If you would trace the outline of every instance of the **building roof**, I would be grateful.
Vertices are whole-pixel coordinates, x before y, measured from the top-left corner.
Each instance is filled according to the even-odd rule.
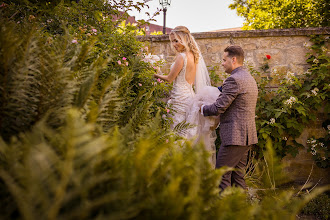
[[[149,24],[145,24],[141,26],[141,28],[145,28],[146,35],[149,35],[154,32],[162,32],[163,30],[163,26],[158,25],[150,23]],[[130,23],[131,24],[138,23],[135,18],[135,16],[129,16],[126,20],[126,24]],[[166,27],[166,34],[169,34],[171,32],[172,28],[170,28]],[[113,15],[113,19],[116,20],[118,19],[118,17],[117,15]],[[125,12],[119,12],[122,14]]]

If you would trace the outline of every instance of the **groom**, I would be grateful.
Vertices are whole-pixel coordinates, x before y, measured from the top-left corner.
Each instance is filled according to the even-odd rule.
[[[252,76],[243,68],[244,52],[241,47],[232,45],[227,47],[224,51],[222,67],[223,66],[226,73],[231,74],[224,82],[221,93],[215,103],[201,106],[201,113],[205,116],[209,116],[220,115],[220,131],[221,145],[217,155],[216,168],[226,166],[235,168],[235,171],[227,172],[223,177],[219,187],[223,190],[227,187],[234,185],[246,189],[246,184],[244,180],[244,170],[246,167],[248,153],[250,146],[258,142],[255,121],[255,111],[258,94],[258,90],[256,82]]]

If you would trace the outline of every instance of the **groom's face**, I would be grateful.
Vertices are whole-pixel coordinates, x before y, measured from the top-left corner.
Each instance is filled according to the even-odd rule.
[[[228,52],[224,52],[223,60],[222,65],[223,66],[226,73],[231,73],[233,69],[233,61],[232,57],[230,57],[228,56]]]

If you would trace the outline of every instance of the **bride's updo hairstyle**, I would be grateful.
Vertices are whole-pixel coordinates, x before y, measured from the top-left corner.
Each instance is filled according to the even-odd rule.
[[[181,44],[184,46],[186,52],[192,51],[190,52],[192,52],[194,56],[194,60],[195,64],[197,64],[199,60],[200,56],[200,51],[198,46],[194,38],[191,34],[187,27],[183,26],[177,26],[171,31],[170,35],[174,35],[174,36],[179,42]]]

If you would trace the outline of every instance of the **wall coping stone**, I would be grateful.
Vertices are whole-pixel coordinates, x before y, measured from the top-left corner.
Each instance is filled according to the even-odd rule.
[[[302,28],[280,29],[254,30],[229,31],[213,32],[203,32],[191,33],[197,39],[223,38],[236,38],[259,37],[275,37],[292,36],[296,36],[319,35],[317,34],[326,35],[330,35],[330,27],[320,27],[316,28]],[[140,36],[136,37],[141,41],[149,41],[156,42],[165,41],[169,41],[169,33],[164,35],[158,35]]]

